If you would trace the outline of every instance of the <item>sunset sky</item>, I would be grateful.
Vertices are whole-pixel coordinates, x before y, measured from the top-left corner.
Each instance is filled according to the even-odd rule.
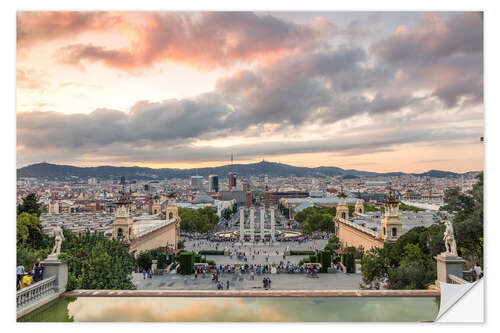
[[[232,152],[236,163],[256,162],[263,159],[300,166],[333,166],[379,172],[392,171],[416,172],[437,169],[461,172],[483,169],[483,148],[479,138],[483,135],[483,19],[481,13],[255,12],[18,12],[17,20],[17,167],[43,162],[84,166],[107,165],[187,168],[228,164]]]

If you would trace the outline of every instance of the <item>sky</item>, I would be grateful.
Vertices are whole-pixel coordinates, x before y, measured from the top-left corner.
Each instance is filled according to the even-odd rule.
[[[83,166],[107,165],[190,168],[228,164],[233,153],[235,163],[249,163],[264,160],[308,167],[331,166],[379,172],[421,172],[434,169],[462,172],[483,169],[483,147],[479,137],[484,136],[483,73],[483,15],[476,12],[116,12],[17,12],[16,90],[17,167],[42,162]]]

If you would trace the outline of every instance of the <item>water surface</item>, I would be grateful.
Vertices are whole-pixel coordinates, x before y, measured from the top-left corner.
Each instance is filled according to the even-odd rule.
[[[433,321],[438,313],[438,303],[435,298],[369,297],[320,297],[316,298],[298,297],[267,298],[263,297],[190,298],[154,297],[79,297],[77,298],[61,298],[19,319],[18,321],[43,322],[60,322],[64,321],[87,322],[402,322]]]

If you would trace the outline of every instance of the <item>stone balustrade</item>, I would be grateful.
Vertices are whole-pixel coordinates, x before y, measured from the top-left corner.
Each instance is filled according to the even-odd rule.
[[[342,218],[338,218],[339,221],[354,228],[372,236],[376,238],[380,235],[377,232],[370,229],[362,226],[358,224]]]
[[[35,283],[16,292],[16,298],[17,307],[16,311],[18,317],[24,314],[29,312],[33,309],[45,304],[58,297],[57,287],[56,282],[56,276],[52,276],[48,278]]]
[[[451,274],[448,274],[448,279],[449,279],[451,283],[456,284],[465,284],[469,283],[469,282],[461,278]]]

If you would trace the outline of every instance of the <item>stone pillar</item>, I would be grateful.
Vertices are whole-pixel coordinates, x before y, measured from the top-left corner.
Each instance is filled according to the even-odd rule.
[[[157,266],[158,260],[152,260],[152,261],[151,269],[153,273],[154,275],[157,269]]]
[[[245,211],[243,207],[241,207],[240,210],[240,241],[243,242],[244,240],[244,231],[245,215]]]
[[[255,215],[255,208],[253,207],[251,208],[250,209],[250,238],[251,242],[254,242],[254,233]]]
[[[271,229],[271,237],[272,241],[275,241],[275,232],[276,234],[275,227],[275,209],[273,208],[272,207],[270,211]]]
[[[449,253],[443,252],[435,257],[437,264],[437,280],[441,283],[452,283],[448,276],[450,274],[455,276],[463,280],[463,265],[465,261],[462,258]]]
[[[265,240],[265,208],[263,207],[261,207],[260,212],[260,229],[261,241],[264,242]]]
[[[42,262],[44,267],[43,280],[54,276],[57,278],[55,280],[56,292],[59,293],[65,292],[68,279],[68,270],[67,263],[59,260],[54,256],[49,256]]]

